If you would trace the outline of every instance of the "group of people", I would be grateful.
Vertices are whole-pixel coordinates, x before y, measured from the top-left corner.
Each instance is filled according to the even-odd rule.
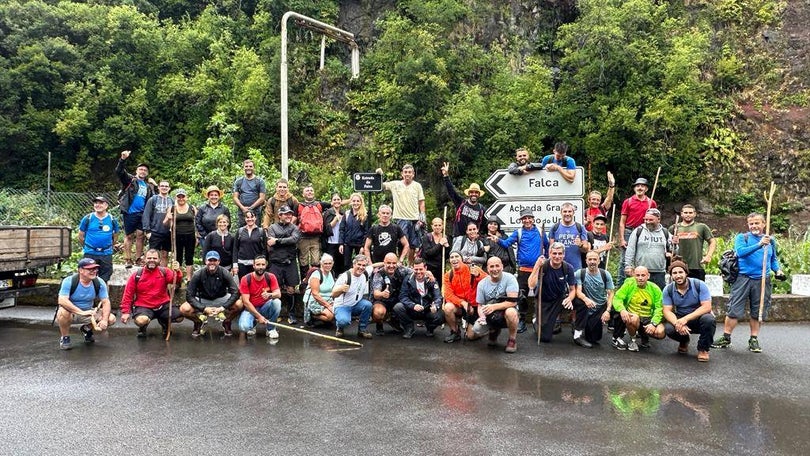
[[[444,323],[449,328],[446,343],[487,337],[494,346],[502,330],[507,329],[506,352],[516,352],[516,336],[533,324],[541,342],[550,342],[559,331],[560,313],[572,311],[573,342],[588,349],[602,341],[605,323],[612,329],[612,347],[636,352],[667,336],[679,341],[678,353],[687,353],[691,332],[699,333],[697,360],[708,361],[710,348],[728,347],[734,327],[748,304],[752,316],[758,312],[763,260],[781,277],[774,240],[764,233],[765,219],[760,213],[748,216],[748,232],[734,239],[741,272],[734,283],[722,337],[713,340],[716,324],[703,268],[715,254],[716,242],[706,224],[697,222],[695,207],[684,205],[675,224],[665,228],[655,202],[647,196],[649,182],[641,177],[633,183],[633,194],[622,202],[617,242],[608,233],[608,211],[613,205],[615,178],[607,173],[607,193],[589,192],[583,224],[575,220],[575,205],[563,203],[558,222],[544,230],[538,227],[531,209],[520,212],[521,226],[506,236],[497,218],[486,218],[480,185],[472,183],[461,194],[451,181],[449,162],[440,167],[447,193],[455,208],[447,236],[443,218],[434,218],[426,235],[425,195],[411,164],[403,167],[400,180],[383,182],[394,203],[378,206],[377,223],[372,225],[362,194],[354,192],[347,200],[336,194],[328,201],[316,201],[313,187],[305,186],[300,200],[290,193],[287,180],[279,179],[269,199],[264,181],[256,175],[251,160],[243,162],[244,175],[234,181],[232,195],[238,209],[236,230],[232,234],[230,210],[221,203],[222,192],[216,185],[206,188],[206,202],[195,209],[182,188],[169,198],[169,183],[149,181],[147,163],[138,164],[134,176],[124,170],[129,151],[123,151],[115,171],[122,185],[119,201],[125,232],[124,257],[128,267],[139,264],[126,283],[121,309],[121,323],[133,320],[142,338],[150,321],[156,318],[166,333],[170,324],[188,317],[194,323],[192,338],[204,334],[210,317],[221,321],[224,336],[232,335],[232,322],[249,337],[255,336],[257,324],[265,325],[267,338],[279,337],[275,325],[285,302],[289,324],[296,324],[296,295],[302,293],[304,323],[313,326],[334,324],[338,338],[357,316],[359,337],[372,338],[371,322],[377,335],[392,331],[412,339],[421,320],[429,337]],[[70,347],[69,325],[78,318],[86,342],[92,342],[94,331],[115,323],[105,286],[112,270],[112,249],[121,227],[107,212],[109,201],[97,196],[93,212],[82,219],[78,230],[85,254],[77,274],[64,280],[60,294],[60,347]],[[565,143],[556,143],[553,152],[535,164],[526,148],[519,148],[508,171],[516,176],[545,169],[572,183],[578,171]],[[607,253],[616,248],[621,258],[616,280],[605,270]],[[179,305],[170,304],[170,293],[187,278],[186,299]],[[759,353],[758,324],[752,317],[749,350]],[[193,273],[194,250],[200,244],[205,267]],[[765,277],[765,308],[770,302],[770,277]],[[169,268],[167,252],[174,248],[176,261]]]

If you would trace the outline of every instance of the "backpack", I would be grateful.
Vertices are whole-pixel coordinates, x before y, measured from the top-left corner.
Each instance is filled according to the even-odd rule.
[[[110,246],[105,247],[104,250],[115,244],[115,233],[121,231],[120,226],[116,218],[108,213],[106,217],[109,217],[111,226],[111,233],[110,231],[111,241]],[[79,230],[84,231],[85,233],[89,230],[89,226],[92,218],[96,218],[98,221],[98,217],[94,217],[94,213],[89,213],[83,217],[81,221],[80,220]],[[101,220],[97,222],[101,225]]]
[[[351,286],[351,282],[352,278],[351,270],[347,270],[346,273],[347,278],[346,285]],[[368,272],[364,270],[363,273],[363,274],[366,278],[367,283],[369,280],[369,276]]]
[[[79,274],[78,273],[71,275],[71,283],[69,292],[68,297],[71,297],[78,287],[79,283]],[[97,277],[92,279],[95,295],[94,301],[98,300],[98,296],[100,291],[100,279]]]
[[[600,273],[601,278],[604,285],[607,286],[607,275],[605,270],[601,268],[598,268]],[[585,279],[585,268],[579,270],[579,277],[580,281],[583,285],[584,287]]]
[[[319,235],[323,233],[324,220],[321,205],[321,204],[317,202],[313,204],[299,203],[298,210],[298,218],[299,228],[302,235]]]
[[[739,259],[734,248],[732,248],[724,251],[721,255],[718,265],[721,275],[724,281],[732,285],[736,280],[739,274]],[[744,234],[746,244],[748,240],[748,232]]]
[[[698,297],[700,297],[700,281],[696,282],[694,278],[687,277],[687,279],[690,283],[690,286],[694,288]],[[670,302],[674,303],[674,290],[676,287],[674,283],[675,282],[671,282],[672,287],[669,287],[668,295],[670,298]]]

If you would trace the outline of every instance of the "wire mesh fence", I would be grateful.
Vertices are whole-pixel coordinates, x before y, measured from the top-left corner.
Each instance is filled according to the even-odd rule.
[[[115,192],[87,193],[36,191],[10,189],[0,189],[0,225],[13,225],[26,226],[43,225],[76,227],[83,216],[93,211],[92,199],[96,196],[102,195],[112,202],[109,212],[115,217],[119,217],[117,202],[117,196]]]

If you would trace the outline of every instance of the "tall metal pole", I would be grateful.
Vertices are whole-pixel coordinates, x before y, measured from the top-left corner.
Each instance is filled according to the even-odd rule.
[[[46,193],[47,197],[46,210],[46,214],[50,220],[51,214],[51,153],[49,150],[48,154],[47,177],[47,184]]]

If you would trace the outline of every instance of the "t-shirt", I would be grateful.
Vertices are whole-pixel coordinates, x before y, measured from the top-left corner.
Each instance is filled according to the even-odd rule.
[[[367,238],[371,240],[371,259],[372,263],[382,262],[386,254],[391,253],[398,254],[399,240],[405,235],[402,229],[397,224],[391,223],[386,226],[378,225],[374,225],[369,231]]]
[[[565,298],[570,292],[570,286],[575,286],[577,282],[574,273],[575,269],[565,261],[557,270],[551,266],[549,262],[545,262],[543,268],[543,278],[542,301],[549,302]]]
[[[703,242],[712,239],[711,229],[706,225],[702,223],[694,223],[688,226],[678,225],[677,228],[678,232],[677,237],[679,241],[678,246],[678,253],[684,260],[690,269],[703,269],[701,262],[703,255]],[[674,233],[675,225],[669,228],[671,233]]]
[[[650,206],[650,200],[646,196],[644,200],[639,200],[635,194],[622,202],[621,215],[626,215],[625,227],[631,229],[643,224],[643,218],[646,212],[650,208],[657,208],[657,204],[653,200]]]
[[[613,290],[615,287],[611,274],[605,270],[605,274],[607,283],[604,283],[602,279],[602,273],[598,271],[594,274],[590,273],[586,267],[576,272],[576,281],[578,286],[582,286],[584,294],[599,305],[603,305],[607,303],[607,294],[606,290]],[[584,282],[580,281],[584,276]]]
[[[554,230],[550,231],[548,235],[550,239],[554,239],[554,241],[562,243],[565,247],[565,255],[564,260],[570,264],[576,270],[583,268],[580,249],[574,242],[578,238],[585,242],[588,240],[587,233],[584,226],[575,223],[567,227],[561,223]],[[581,231],[577,229],[580,227]]]
[[[369,291],[369,282],[368,278],[371,274],[373,270],[372,266],[367,266],[365,273],[358,276],[353,275],[352,269],[340,274],[335,282],[334,287],[339,287],[346,284],[348,279],[348,275],[352,276],[348,291],[339,295],[334,298],[334,307],[347,306],[353,306],[368,295]]]
[[[148,192],[148,187],[146,182],[139,179],[135,179],[133,184],[138,185],[138,192],[134,195],[129,207],[128,212],[130,214],[143,213],[146,201],[146,197]]]
[[[419,201],[425,200],[425,198],[421,184],[413,180],[409,185],[405,185],[402,180],[397,180],[384,183],[386,189],[391,191],[393,202],[393,219],[418,220],[419,216]]]
[[[267,193],[265,182],[260,178],[255,176],[251,180],[242,175],[234,181],[233,188],[234,193],[239,193],[239,201],[244,205],[249,207],[259,199],[261,193]]]
[[[266,291],[271,292],[275,291],[279,289],[278,281],[275,275],[271,273],[266,273],[265,277],[257,278],[254,272],[242,277],[239,284],[239,290],[240,294],[250,294],[249,300],[254,307],[258,308],[265,304],[266,300],[262,296],[262,292]],[[248,276],[252,276],[249,284],[248,282]],[[267,277],[269,277],[269,282],[268,284]]]
[[[688,288],[682,296],[680,292],[676,287],[676,283],[672,282],[663,289],[663,306],[673,306],[673,311],[677,317],[681,317],[687,315],[700,307],[701,301],[711,301],[711,295],[707,285],[698,279],[688,278]]]
[[[331,292],[335,285],[336,280],[333,271],[325,276],[322,271],[316,270],[310,275],[310,279],[314,276],[320,279],[320,284],[318,289],[320,297],[327,301],[332,301]],[[309,285],[309,281],[307,281],[307,287],[303,297],[303,301],[307,305],[315,301],[312,295],[311,289]]]
[[[507,293],[519,293],[519,288],[517,280],[515,276],[507,272],[503,272],[499,281],[494,282],[491,276],[487,276],[478,283],[476,295],[476,302],[480,305],[485,305],[500,302],[507,296]]]
[[[550,163],[553,163],[566,169],[572,170],[576,168],[575,160],[572,158],[567,156],[561,161],[556,160],[554,154],[544,156],[542,160],[541,165],[543,168]]]
[[[93,212],[84,217],[79,224],[79,230],[85,233],[85,239],[83,249],[83,253],[97,255],[113,255],[113,236],[121,230],[118,223],[109,213],[100,220]]]
[[[82,310],[89,310],[93,308],[94,299],[96,298],[95,288],[92,280],[86,287],[80,280],[74,293],[70,296],[70,291],[72,280],[72,276],[68,276],[62,281],[59,293],[58,295],[67,297],[77,307]],[[108,291],[104,280],[99,278],[100,285],[98,299],[108,299]]]

